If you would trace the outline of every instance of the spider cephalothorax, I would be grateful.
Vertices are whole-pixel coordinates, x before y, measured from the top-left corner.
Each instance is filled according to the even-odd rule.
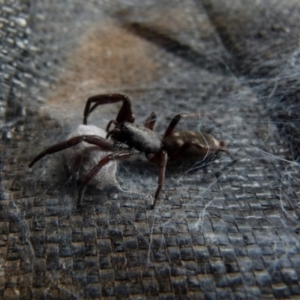
[[[118,94],[105,94],[94,96],[88,99],[85,107],[83,124],[87,124],[87,119],[89,115],[97,106],[110,103],[123,102],[116,119],[109,122],[107,126],[107,134],[106,138],[101,137],[94,135],[82,135],[74,137],[46,149],[36,156],[29,165],[30,168],[40,159],[46,155],[54,153],[84,142],[98,146],[103,151],[113,152],[100,160],[92,170],[83,178],[82,183],[79,189],[78,206],[82,205],[81,204],[86,186],[106,164],[113,160],[120,160],[128,158],[139,153],[144,153],[149,161],[157,164],[159,168],[159,174],[158,185],[152,207],[153,209],[164,183],[165,171],[167,160],[192,159],[202,160],[215,154],[220,152],[224,152],[230,155],[229,151],[225,147],[224,142],[220,142],[208,134],[191,131],[182,131],[174,132],[175,127],[181,118],[188,118],[200,116],[197,114],[178,114],[172,119],[161,139],[153,130],[156,120],[156,115],[153,111],[142,126],[134,124],[134,116],[132,112],[130,99],[124,95]],[[115,125],[114,129],[110,130],[111,125]]]
[[[153,153],[155,154],[161,151],[162,147],[162,141],[156,133],[150,129],[144,126],[137,125],[133,123],[124,122],[124,123],[117,124],[115,128],[107,134],[107,138],[111,136],[114,139],[118,141],[126,144],[131,147],[133,147],[137,150],[141,152],[148,153]]]

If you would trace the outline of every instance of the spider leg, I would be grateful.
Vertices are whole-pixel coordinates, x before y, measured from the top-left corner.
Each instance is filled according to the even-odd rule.
[[[104,166],[113,160],[122,160],[127,159],[133,155],[140,153],[136,151],[130,150],[122,150],[112,153],[100,160],[98,164],[85,176],[79,189],[77,206],[80,207],[82,202],[82,198],[83,198],[86,187],[89,183],[97,174],[102,168]]]
[[[110,127],[113,123],[115,126],[118,124],[115,120],[110,120],[108,124],[107,123],[106,132],[109,132]]]
[[[199,143],[191,141],[184,143],[179,149],[170,155],[170,159],[173,160],[179,159],[180,157],[184,155],[184,154],[190,147],[194,147],[198,149],[203,151],[207,151],[206,155],[210,155],[216,152],[224,152],[230,156],[232,159],[232,157],[229,151],[225,148],[221,146],[213,146],[203,145]]]
[[[123,102],[118,114],[116,120],[117,123],[128,122],[133,123],[134,121],[134,116],[132,112],[130,99],[126,96],[121,94],[100,94],[102,95],[97,95],[93,96],[88,99],[85,107],[84,114],[83,124],[87,124],[87,119],[90,113],[95,110],[96,107],[100,105],[112,103]]]
[[[214,122],[218,125],[214,120],[210,114],[206,112],[201,112],[203,113],[194,113],[190,114],[184,113],[178,114],[172,119],[167,128],[163,137],[164,138],[169,137],[167,136],[171,135],[178,123],[182,118],[197,118],[201,116],[206,116],[208,117]]]
[[[148,118],[146,120],[144,124],[145,127],[149,129],[153,130],[156,120],[157,116],[156,112],[152,112]]]
[[[147,157],[150,162],[154,162],[158,164],[159,168],[159,172],[158,185],[155,195],[154,201],[151,208],[154,209],[156,202],[159,197],[161,190],[164,184],[165,178],[165,171],[168,157],[167,152],[164,150],[153,156],[147,156]]]
[[[53,153],[58,152],[76,145],[84,141],[85,142],[98,146],[101,150],[106,151],[114,151],[117,145],[120,150],[121,145],[117,144],[110,140],[94,135],[80,135],[82,136],[77,136],[65,141],[59,143],[54,145],[47,148],[36,156],[32,160],[29,165],[30,168],[39,160],[45,156]]]

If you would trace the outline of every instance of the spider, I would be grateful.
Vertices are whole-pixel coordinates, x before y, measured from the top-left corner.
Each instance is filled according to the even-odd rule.
[[[189,160],[193,159],[202,160],[212,156],[217,153],[224,152],[231,156],[229,151],[225,147],[225,143],[217,140],[208,134],[192,131],[181,131],[173,132],[177,124],[182,118],[192,118],[200,115],[198,114],[189,114],[185,113],[177,114],[171,121],[166,129],[162,139],[153,130],[156,120],[156,113],[152,112],[143,125],[138,125],[134,124],[135,118],[131,106],[131,101],[127,96],[120,94],[102,94],[90,97],[87,101],[84,112],[83,124],[87,124],[88,117],[99,105],[122,102],[122,105],[115,120],[109,121],[106,128],[107,134],[105,138],[95,135],[79,135],[62,142],[49,147],[33,158],[29,165],[30,168],[39,160],[45,156],[71,147],[83,142],[98,146],[103,151],[107,151],[112,152],[100,160],[83,179],[78,194],[78,207],[81,206],[86,187],[102,168],[112,160],[122,160],[127,159],[136,154],[144,153],[147,159],[151,162],[157,164],[159,168],[158,185],[155,194],[153,203],[151,207],[153,209],[159,196],[164,183],[166,165],[168,160]],[[114,128],[110,130],[113,124]]]

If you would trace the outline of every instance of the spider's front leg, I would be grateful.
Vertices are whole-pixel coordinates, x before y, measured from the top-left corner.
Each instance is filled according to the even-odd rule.
[[[48,155],[61,151],[74,146],[82,142],[85,142],[98,146],[101,150],[106,151],[115,151],[117,147],[119,149],[120,149],[125,146],[122,146],[124,145],[118,143],[118,144],[110,140],[94,135],[80,135],[82,136],[77,136],[69,139],[60,143],[54,145],[47,148],[43,151],[34,157],[32,161],[29,164],[29,168],[30,168],[38,161],[45,156]],[[125,149],[128,149],[127,145]]]
[[[107,131],[109,131],[110,124],[115,122],[117,123],[121,123],[126,122],[133,123],[135,118],[133,112],[132,113],[131,103],[130,99],[126,96],[121,94],[99,94],[101,95],[96,95],[91,97],[88,99],[85,107],[84,114],[83,124],[87,125],[87,119],[90,113],[94,111],[96,107],[100,105],[112,103],[123,102],[119,112],[115,121],[113,120],[108,123],[107,127]]]
[[[77,207],[81,207],[82,201],[86,187],[89,183],[105,165],[109,163],[110,161],[115,160],[123,160],[127,159],[133,155],[141,153],[138,151],[136,151],[132,149],[128,150],[123,150],[117,151],[107,156],[100,160],[98,164],[87,174],[83,180],[79,190],[78,200]]]

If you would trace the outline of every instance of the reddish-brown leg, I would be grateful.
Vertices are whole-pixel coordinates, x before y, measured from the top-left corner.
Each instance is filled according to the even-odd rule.
[[[115,120],[110,120],[108,124],[107,123],[106,132],[109,132],[110,127],[113,123],[115,126],[118,124]]]
[[[87,124],[87,119],[89,115],[96,107],[100,105],[112,103],[123,102],[123,103],[119,112],[117,116],[116,121],[117,123],[128,122],[133,123],[134,121],[134,116],[132,112],[130,99],[126,96],[121,94],[103,94],[101,95],[97,95],[93,96],[88,99],[85,107],[84,114],[83,124]]]
[[[156,120],[157,116],[156,112],[152,112],[148,118],[146,120],[144,124],[145,127],[151,130],[153,130]]]
[[[102,168],[104,166],[113,160],[121,160],[129,158],[131,156],[139,153],[138,151],[128,150],[121,150],[108,155],[99,161],[99,163],[85,176],[79,189],[78,201],[77,206],[80,207],[82,202],[82,198],[83,198],[86,187],[89,183],[97,174]]]
[[[206,116],[210,118],[211,120],[215,122],[209,113],[205,112],[201,113],[197,113],[191,114],[184,113],[176,115],[171,121],[168,126],[163,137],[163,139],[167,137],[172,134],[172,133],[179,121],[183,118],[198,118],[201,116]]]
[[[170,160],[175,160],[181,158],[187,150],[191,147],[195,147],[200,150],[205,151],[207,151],[207,153],[206,153],[208,156],[214,153],[219,152],[223,152],[227,153],[230,157],[232,157],[230,153],[226,148],[214,146],[210,146],[204,145],[191,141],[184,143],[179,149],[170,155]]]
[[[110,140],[94,135],[80,135],[82,136],[77,136],[70,139],[54,145],[47,148],[36,156],[34,158],[30,163],[29,166],[30,168],[39,160],[45,156],[53,153],[58,152],[76,145],[84,141],[85,142],[98,146],[101,150],[106,151],[114,151],[116,147],[116,143]],[[120,149],[121,145],[122,144],[118,145],[118,149]]]
[[[157,154],[148,158],[150,162],[152,162],[157,163],[159,167],[159,171],[158,186],[155,194],[154,201],[152,205],[152,209],[154,209],[156,202],[159,197],[161,190],[164,184],[165,178],[165,172],[168,156],[167,157],[167,152],[163,150]]]
[[[108,132],[106,136],[106,140],[107,139],[112,135],[116,134],[117,132],[117,134],[121,132],[119,128],[114,128],[114,129]]]

